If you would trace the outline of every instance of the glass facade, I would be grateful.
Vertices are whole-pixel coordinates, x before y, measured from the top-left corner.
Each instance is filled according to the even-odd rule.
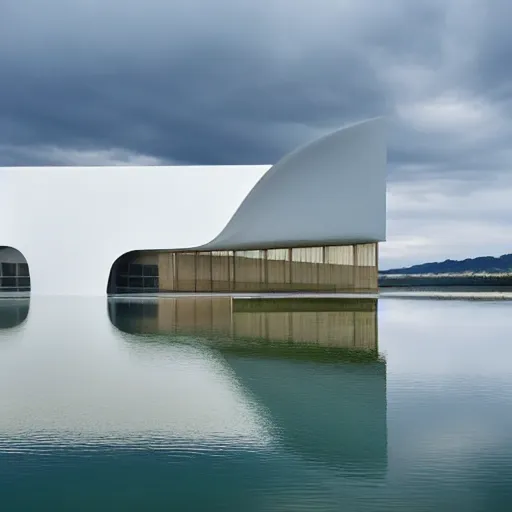
[[[118,291],[131,292],[158,292],[159,288],[158,265],[152,264],[128,263],[119,266],[115,275],[115,284]]]
[[[134,260],[123,264],[116,273],[116,285],[118,293],[124,289],[131,291],[188,292],[326,292],[375,292],[378,287],[377,256],[377,243],[359,244],[361,245],[251,250],[244,251],[178,252],[164,251],[148,254],[138,253]]]
[[[5,291],[17,292],[24,291],[30,291],[30,278],[28,264],[26,263],[20,263],[2,262],[0,265],[0,290]]]

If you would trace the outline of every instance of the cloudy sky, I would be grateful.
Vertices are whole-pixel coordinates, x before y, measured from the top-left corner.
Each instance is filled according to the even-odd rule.
[[[381,247],[382,268],[420,262],[512,252],[512,33],[509,26],[509,0],[248,0],[107,0],[0,0],[0,165],[193,163],[200,164],[264,164],[273,162],[297,145],[349,122],[384,114],[389,120],[389,192],[388,241]]]

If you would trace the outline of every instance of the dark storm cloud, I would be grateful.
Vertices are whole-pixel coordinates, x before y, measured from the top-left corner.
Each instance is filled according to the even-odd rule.
[[[1,62],[4,78],[0,84],[1,131],[3,143],[18,147],[49,146],[76,148],[122,148],[166,160],[202,163],[254,163],[271,162],[300,142],[352,120],[391,112],[389,103],[372,61],[388,43],[389,51],[429,55],[428,42],[435,35],[423,6],[413,9],[405,2],[394,2],[397,12],[382,9],[369,16],[362,3],[334,8],[332,2],[264,2],[246,7],[225,0],[206,7],[204,2],[172,3],[155,0],[146,3],[110,2],[107,8],[98,1],[70,3],[56,0],[41,4],[7,0],[1,23]],[[403,25],[403,15],[415,23]],[[401,38],[417,42],[405,45]],[[414,38],[418,30],[425,39]]]
[[[211,48],[195,50],[201,55],[189,55],[187,60],[128,65],[124,68],[93,74],[79,70],[75,73],[42,73],[10,72],[10,77],[0,87],[0,104],[5,132],[11,129],[10,141],[16,144],[54,144],[76,146],[123,147],[161,157],[200,163],[219,163],[272,162],[284,148],[296,142],[293,125],[336,125],[345,116],[371,115],[377,103],[371,91],[355,87],[351,94],[338,99],[333,91],[343,82],[343,71],[330,72],[332,85],[325,87],[318,79],[321,69],[314,65],[300,83],[296,71],[291,70],[277,82],[272,76],[271,63],[253,58],[248,61],[234,52],[226,60],[209,56]],[[329,57],[323,64],[334,68],[338,61]],[[363,110],[358,106],[359,102],[367,105]],[[287,134],[286,125],[292,126]]]
[[[387,245],[381,254],[394,264],[400,259],[417,260],[478,252],[477,244],[486,244],[489,252],[506,252],[512,211],[502,191],[512,191],[511,173],[512,107],[512,34],[508,27],[509,0],[338,0],[263,0],[257,1],[151,0],[74,0],[2,0],[0,10],[0,165],[162,163],[167,162],[209,164],[271,163],[297,145],[342,125],[362,118],[385,115],[389,121],[390,220]],[[505,201],[501,209],[492,208],[496,200]]]

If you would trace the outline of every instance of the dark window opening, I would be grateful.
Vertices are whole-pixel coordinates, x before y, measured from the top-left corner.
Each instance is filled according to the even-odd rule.
[[[28,264],[26,263],[12,263],[2,262],[0,265],[0,290],[4,291],[13,292],[30,291],[30,280]]]
[[[150,264],[134,263],[128,260],[126,255],[116,262],[112,269],[109,284],[108,292],[117,294],[130,293],[153,293],[159,291],[159,270],[157,264]],[[131,258],[133,262],[133,256]]]

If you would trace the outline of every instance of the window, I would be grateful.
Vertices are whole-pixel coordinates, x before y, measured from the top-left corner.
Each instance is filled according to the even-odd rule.
[[[7,277],[15,277],[17,274],[17,264],[15,263],[2,263],[2,275],[4,278]]]
[[[132,263],[119,266],[115,278],[115,283],[116,293],[149,292],[154,292],[159,291],[159,272],[158,265],[154,264],[147,265],[145,264]]]
[[[16,292],[21,291],[30,291],[30,280],[28,264],[26,263],[12,263],[2,262],[0,268],[0,288],[6,291],[12,291]]]

